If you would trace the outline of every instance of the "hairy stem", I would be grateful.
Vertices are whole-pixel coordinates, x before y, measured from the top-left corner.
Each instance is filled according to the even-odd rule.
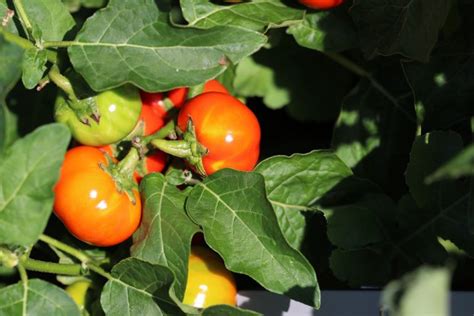
[[[23,5],[22,0],[13,0],[13,3],[16,10],[20,18],[20,21],[23,27],[25,32],[27,35],[29,39],[32,35],[32,23],[30,22]]]
[[[61,74],[59,69],[57,65],[53,65],[53,66],[50,71],[49,70],[48,76],[56,85],[57,86],[66,93],[71,100],[76,101],[78,100],[76,96],[71,83],[68,78]]]
[[[42,234],[38,239],[64,252],[73,256],[79,260],[84,263],[91,261],[91,259],[88,255],[81,251],[66,244],[46,235]]]
[[[82,269],[80,264],[66,264],[56,263],[38,260],[33,259],[29,258],[21,258],[21,266],[25,268],[23,269],[40,272],[56,274],[65,275],[77,276],[82,274]]]

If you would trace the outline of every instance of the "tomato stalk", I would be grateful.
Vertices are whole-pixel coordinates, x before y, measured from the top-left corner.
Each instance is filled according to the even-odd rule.
[[[27,270],[39,272],[56,274],[63,275],[78,276],[83,274],[83,267],[79,264],[66,264],[50,262],[38,260],[26,257],[24,259],[23,256],[20,260],[21,265]]]
[[[30,22],[25,10],[23,4],[21,0],[13,0],[13,3],[16,10],[20,18],[20,21],[24,30],[27,35],[27,36],[29,40],[31,36],[32,38],[32,32],[33,30],[31,22]]]
[[[154,139],[150,142],[152,146],[164,152],[177,157],[185,159],[195,168],[196,172],[203,176],[207,175],[202,162],[202,157],[207,154],[208,150],[198,142],[195,131],[194,125],[191,118],[188,121],[186,130],[183,134],[183,140],[174,140]]]
[[[73,110],[77,117],[83,124],[90,125],[88,117],[90,117],[99,124],[100,118],[100,114],[94,97],[90,97],[82,100],[78,98],[75,93],[72,85],[69,79],[63,75],[61,73],[57,65],[53,65],[47,76],[67,95],[68,99],[66,102],[69,107]]]

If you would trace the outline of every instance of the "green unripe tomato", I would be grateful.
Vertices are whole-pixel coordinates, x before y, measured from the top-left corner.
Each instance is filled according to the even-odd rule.
[[[100,122],[98,123],[91,119],[89,121],[90,126],[82,123],[67,103],[64,95],[58,95],[55,106],[55,117],[56,121],[66,124],[70,129],[73,136],[76,140],[85,145],[94,146],[101,146],[114,143],[122,139],[132,131],[138,121],[140,114],[142,105],[138,89],[130,85],[126,85],[121,87],[102,92],[95,96],[97,105],[100,115]]]

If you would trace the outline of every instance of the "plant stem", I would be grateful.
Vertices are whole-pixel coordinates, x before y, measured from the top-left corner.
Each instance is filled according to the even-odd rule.
[[[79,260],[84,263],[88,263],[92,260],[88,255],[81,251],[66,244],[46,235],[42,234],[38,239],[64,252],[73,256]]]
[[[133,178],[133,174],[137,166],[140,159],[139,153],[136,147],[131,147],[129,151],[125,157],[118,163],[117,168],[119,174],[126,177],[127,179],[129,178]]]
[[[0,34],[4,37],[7,42],[13,43],[22,48],[26,50],[27,49],[38,49],[33,43],[26,39],[20,36],[13,33],[7,31],[2,27],[0,27]],[[49,62],[53,63],[53,64],[57,62],[57,53],[53,51],[49,50],[46,50],[47,58]]]
[[[20,18],[20,21],[23,27],[25,32],[29,39],[31,35],[32,37],[32,25],[27,15],[22,2],[21,0],[13,0],[13,3],[16,10]]]
[[[89,263],[88,266],[89,269],[98,274],[104,277],[109,280],[111,280],[113,279],[112,275],[103,269],[99,266],[95,264],[91,263]]]
[[[28,287],[29,289],[28,282],[28,276],[26,270],[20,262],[17,267],[17,268],[19,272],[20,276],[23,286],[23,296],[24,300],[22,306],[22,315],[27,315],[26,307],[27,305],[26,303],[28,295]]]
[[[82,274],[82,268],[80,264],[65,264],[50,262],[42,261],[29,258],[21,258],[21,264],[24,269],[33,271],[56,274],[77,276]]]
[[[48,76],[56,85],[57,86],[66,93],[71,100],[76,101],[78,100],[76,96],[71,83],[68,78],[67,78],[61,74],[59,69],[57,65],[53,65],[50,70],[48,74]]]
[[[175,128],[175,124],[174,120],[170,120],[166,125],[156,132],[155,133],[148,136],[142,138],[142,141],[145,145],[149,143],[154,139],[163,139],[167,137],[171,134],[174,133]]]

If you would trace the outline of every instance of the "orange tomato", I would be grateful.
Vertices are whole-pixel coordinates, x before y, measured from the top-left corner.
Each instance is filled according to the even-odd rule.
[[[300,3],[310,8],[315,9],[329,9],[338,6],[343,3],[344,0],[298,0],[299,2]]]
[[[99,164],[107,164],[103,151],[94,147],[80,146],[72,149],[67,152],[63,163],[59,180],[55,187],[54,212],[72,234],[77,238],[87,243],[98,246],[110,246],[115,245],[129,238],[135,231],[140,223],[141,215],[141,202],[138,190],[133,190],[136,204],[132,203],[126,193],[117,191],[116,183],[109,174],[100,168]]]
[[[188,92],[188,88],[182,87],[171,90],[168,94],[168,97],[177,108],[179,108],[185,103]],[[211,92],[219,92],[229,94],[228,90],[217,80],[213,79],[214,80],[207,81],[204,86],[202,93]]]

